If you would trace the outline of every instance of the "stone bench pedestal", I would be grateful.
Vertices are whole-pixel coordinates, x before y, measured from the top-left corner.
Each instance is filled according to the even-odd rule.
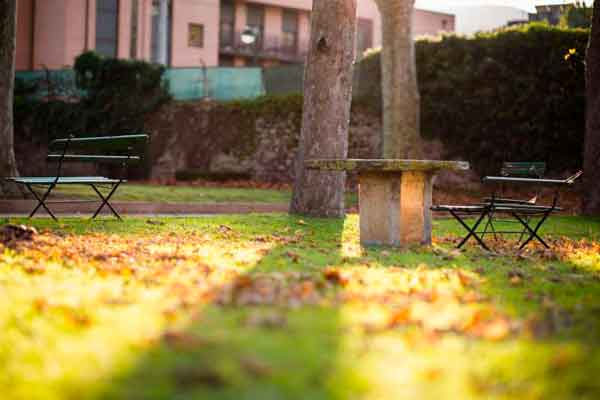
[[[310,160],[306,162],[307,168],[331,171],[351,171],[358,172],[359,185],[360,239],[363,245],[377,245],[400,246],[410,244],[431,244],[432,224],[431,220],[432,182],[436,172],[443,169],[460,170],[469,170],[469,164],[465,162],[414,160],[349,160]]]

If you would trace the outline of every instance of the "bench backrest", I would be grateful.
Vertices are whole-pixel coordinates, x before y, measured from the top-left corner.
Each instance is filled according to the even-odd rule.
[[[501,172],[501,176],[508,177],[531,178],[543,178],[545,174],[546,170],[546,162],[505,162],[502,166]]]
[[[135,134],[131,135],[108,136],[98,137],[83,137],[79,138],[73,137],[54,140],[49,145],[49,151],[48,160],[55,162],[82,162],[105,163],[115,163],[125,165],[130,165],[137,164],[142,160],[149,137],[144,134]]]

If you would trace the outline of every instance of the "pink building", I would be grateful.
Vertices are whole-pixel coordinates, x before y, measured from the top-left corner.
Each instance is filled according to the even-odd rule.
[[[55,69],[71,66],[76,56],[87,50],[94,50],[107,56],[146,60],[165,64],[172,67],[196,67],[204,64],[208,66],[242,66],[251,64],[272,65],[302,62],[307,49],[310,32],[310,12],[313,0],[50,0],[19,0],[17,30],[17,70],[33,70],[45,67]],[[359,52],[381,45],[381,25],[379,13],[373,0],[358,0],[358,23],[357,46]],[[454,16],[421,10],[415,10],[415,35],[434,34],[454,30]],[[248,27],[255,33],[255,42],[247,45],[240,39]]]

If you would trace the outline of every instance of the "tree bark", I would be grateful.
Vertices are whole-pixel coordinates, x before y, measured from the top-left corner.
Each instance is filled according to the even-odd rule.
[[[307,60],[304,83],[304,104],[300,142],[295,169],[296,175],[290,209],[290,213],[321,217],[341,217],[345,215],[344,194],[346,178],[345,172],[324,172],[305,169],[304,164],[305,159],[338,159],[347,157],[352,84],[356,21],[356,0],[314,0],[313,5],[310,49]]]
[[[584,181],[585,185],[584,202],[583,210],[586,215],[600,215],[600,102],[600,0],[595,0],[593,8],[593,15],[592,24],[586,57],[586,130],[584,152]]]
[[[17,170],[14,149],[13,106],[13,95],[15,68],[14,64],[16,44],[16,0],[0,0],[0,177],[17,176]],[[9,197],[22,196],[20,191],[14,184],[6,182],[0,179],[0,197]]]
[[[420,142],[420,101],[416,71],[415,51],[412,31],[414,0],[376,0],[382,19],[382,47],[381,58],[382,78],[383,112],[382,158],[418,159],[423,157]]]

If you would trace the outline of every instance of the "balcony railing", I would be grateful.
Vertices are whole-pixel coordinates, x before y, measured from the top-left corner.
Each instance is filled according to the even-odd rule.
[[[220,54],[239,56],[254,57],[262,59],[274,59],[285,62],[294,63],[303,63],[308,52],[308,42],[300,42],[299,40],[295,46],[284,43],[281,36],[269,35],[257,38],[257,42],[249,45],[241,42],[241,30],[230,35],[226,35],[222,34],[220,38]]]

